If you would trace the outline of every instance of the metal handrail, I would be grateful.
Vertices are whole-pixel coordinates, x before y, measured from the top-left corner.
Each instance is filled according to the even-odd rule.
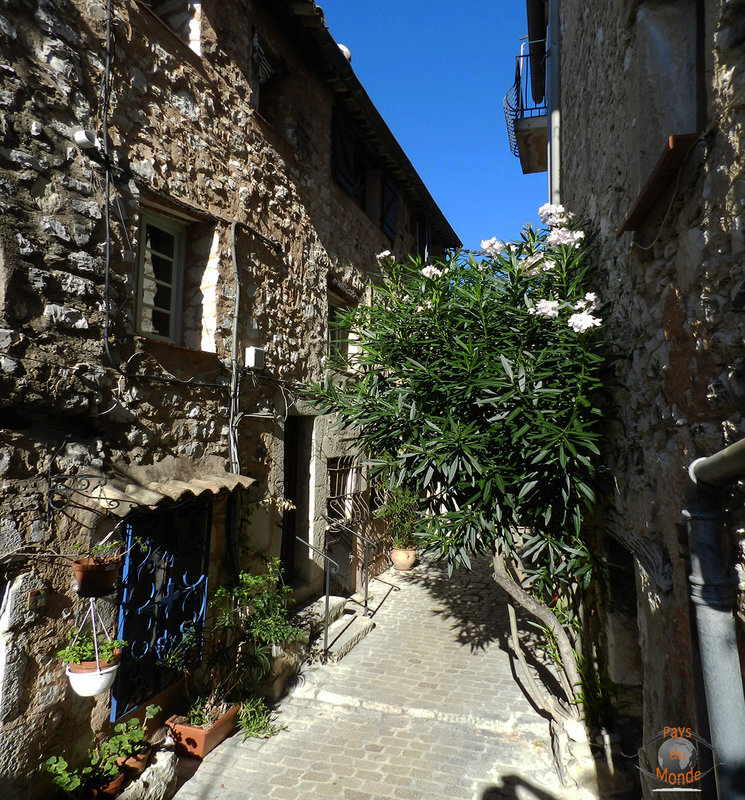
[[[343,529],[364,542],[364,593],[363,616],[368,616],[369,578],[369,561],[368,548],[372,547],[375,555],[378,553],[378,544],[346,525],[342,520],[331,518],[326,515],[322,515],[323,517],[331,527],[336,526]]]
[[[324,570],[325,574],[325,604],[324,627],[324,657],[328,656],[328,639],[329,617],[330,587],[330,572],[337,574],[340,570],[339,564],[335,561],[323,551],[311,544],[296,534],[295,538],[300,542],[305,545],[318,555],[324,558],[331,567]]]

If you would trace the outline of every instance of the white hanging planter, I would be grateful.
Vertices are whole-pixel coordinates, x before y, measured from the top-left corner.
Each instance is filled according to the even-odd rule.
[[[114,662],[105,662],[99,663],[95,661],[85,662],[78,664],[68,664],[65,671],[70,681],[72,689],[80,696],[87,697],[100,694],[108,690],[114,682],[119,665],[118,659]]]

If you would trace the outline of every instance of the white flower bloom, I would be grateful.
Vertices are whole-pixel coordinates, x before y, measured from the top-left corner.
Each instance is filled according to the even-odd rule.
[[[592,315],[587,311],[583,311],[579,313],[571,315],[568,320],[568,326],[577,333],[582,333],[588,330],[589,328],[601,325],[602,320]]]
[[[552,228],[565,226],[575,216],[566,210],[563,205],[546,203],[538,209],[538,213],[539,217],[543,223]]]
[[[493,258],[497,256],[503,251],[505,246],[503,242],[499,241],[495,236],[490,239],[481,241],[482,252],[492,257]]]
[[[556,319],[559,314],[559,300],[550,300],[542,299],[537,301],[534,307],[529,309],[528,313],[551,319]]]
[[[588,292],[585,296],[585,301],[588,305],[588,310],[592,311],[596,309],[598,305],[598,299],[596,293],[592,292]]]
[[[382,260],[393,257],[392,256],[392,252],[388,250],[384,250],[376,256],[377,260]]]
[[[559,227],[551,230],[547,236],[546,243],[551,246],[569,246],[577,249],[585,235],[583,231],[573,231],[566,228]]]
[[[441,270],[433,266],[427,266],[422,269],[422,275],[427,278],[438,278],[443,274]]]

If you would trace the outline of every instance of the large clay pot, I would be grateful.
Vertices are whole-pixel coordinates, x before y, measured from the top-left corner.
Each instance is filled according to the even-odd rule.
[[[172,731],[177,750],[184,754],[199,758],[203,758],[225,739],[232,734],[236,726],[236,721],[240,706],[236,705],[231,708],[208,728],[193,727],[185,723],[176,722],[178,716],[174,715],[167,720],[166,724]]]
[[[83,597],[100,597],[111,593],[114,589],[122,560],[120,556],[104,557],[88,557],[73,561],[72,566],[78,585],[78,594]]]
[[[414,566],[416,559],[416,549],[412,548],[408,549],[391,548],[390,552],[390,556],[394,569],[401,571],[408,571]]]
[[[78,695],[86,697],[96,695],[107,691],[114,682],[119,664],[119,658],[118,654],[112,661],[102,661],[98,663],[94,661],[86,661],[79,664],[68,664],[65,671],[70,681],[71,686]]]

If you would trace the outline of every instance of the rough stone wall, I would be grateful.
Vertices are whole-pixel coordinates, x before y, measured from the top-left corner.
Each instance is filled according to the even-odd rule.
[[[745,3],[705,0],[703,25],[697,32],[696,4],[656,2],[588,4],[564,0],[561,10],[562,125],[561,156],[562,202],[597,230],[597,287],[604,302],[604,327],[613,361],[608,383],[614,399],[608,422],[607,459],[612,472],[606,486],[605,533],[615,536],[635,552],[639,644],[643,666],[644,735],[655,733],[667,724],[696,724],[689,624],[686,538],[681,515],[686,468],[694,458],[711,454],[745,434],[742,343],[745,333],[743,293],[743,210],[745,203],[742,150],[745,115]],[[634,233],[615,236],[671,134],[703,133],[640,226]],[[733,514],[733,529],[741,536],[742,512]],[[697,45],[704,57],[696,64]]]
[[[38,766],[47,755],[64,753],[73,763],[108,718],[108,695],[89,702],[73,696],[54,656],[80,607],[68,570],[53,558],[11,557],[29,547],[58,553],[97,534],[97,520],[78,516],[74,525],[46,518],[47,473],[72,474],[130,464],[146,471],[183,459],[227,468],[228,404],[234,304],[233,241],[241,284],[237,349],[241,367],[246,346],[266,348],[265,376],[243,376],[238,434],[241,471],[257,479],[256,491],[240,518],[248,536],[246,551],[280,552],[279,511],[257,505],[259,497],[283,493],[283,416],[292,405],[294,384],[323,377],[327,335],[327,287],[329,283],[360,302],[381,250],[413,251],[413,214],[401,203],[397,238],[393,243],[331,178],[331,121],[334,93],[301,58],[272,21],[250,2],[202,2],[200,30],[201,58],[140,3],[114,3],[112,64],[108,121],[111,165],[111,269],[106,287],[105,173],[101,152],[75,147],[73,132],[88,128],[103,137],[106,5],[98,0],[8,0],[0,10],[0,439],[0,596],[0,782],[10,798],[44,797],[49,787]],[[138,239],[142,209],[180,219],[190,229],[180,345],[135,335]],[[254,25],[286,66],[286,77],[276,91],[280,114],[270,123],[253,110],[251,57]],[[225,508],[213,516],[214,562],[225,560]],[[46,607],[27,611],[27,594],[38,587],[49,590]],[[308,580],[319,583],[319,569]]]

